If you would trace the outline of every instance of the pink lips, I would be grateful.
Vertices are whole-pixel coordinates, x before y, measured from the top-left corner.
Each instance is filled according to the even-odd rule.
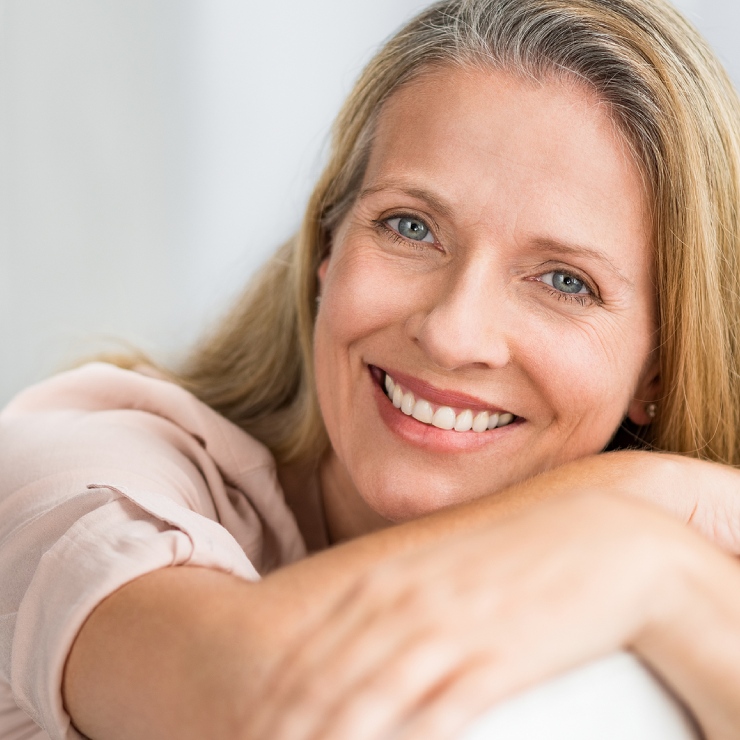
[[[506,426],[481,433],[462,433],[440,429],[431,425],[423,423],[403,413],[390,402],[384,387],[384,372],[376,367],[370,366],[371,377],[369,382],[379,416],[390,432],[398,439],[413,446],[434,454],[467,454],[491,444],[507,445],[521,427],[524,419],[516,419]],[[475,404],[470,403],[471,395],[452,393],[448,394],[438,391],[434,396],[448,403],[451,399],[462,400],[466,408],[474,406],[483,410],[489,407],[481,407],[481,399],[475,399]],[[422,383],[414,383],[414,389],[430,389],[429,385]]]
[[[504,413],[508,410],[490,404],[484,400],[466,394],[453,391],[441,390],[425,382],[404,374],[391,370],[386,371],[379,368],[372,368],[380,372],[380,377],[375,373],[377,380],[383,385],[385,372],[405,390],[434,404],[441,406],[447,406],[459,409],[469,409],[473,412],[486,411],[497,413]]]

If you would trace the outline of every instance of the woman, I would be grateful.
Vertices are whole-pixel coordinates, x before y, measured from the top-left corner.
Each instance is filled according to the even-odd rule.
[[[642,0],[451,0],[431,7],[389,41],[363,75],[337,122],[333,154],[310,202],[301,232],[273,261],[218,332],[201,346],[174,384],[146,365],[133,372],[100,365],[80,369],[25,392],[3,414],[3,583],[10,583],[3,656],[6,716],[25,732],[16,703],[55,737],[302,738],[450,737],[482,709],[524,687],[619,648],[633,649],[684,701],[708,739],[737,737],[740,595],[738,495],[737,461],[738,397],[737,360],[740,107],[726,77],[700,39],[667,3]],[[642,444],[679,455],[633,450],[600,455],[623,423]],[[270,457],[256,437],[274,454],[289,509],[282,503]]]

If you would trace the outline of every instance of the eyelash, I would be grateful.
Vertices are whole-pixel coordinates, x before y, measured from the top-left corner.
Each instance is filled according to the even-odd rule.
[[[556,267],[530,279],[538,282],[544,286],[553,297],[560,301],[564,300],[571,303],[575,302],[584,307],[594,304],[601,305],[602,302],[597,292],[591,283],[583,276],[569,269],[560,269]],[[543,282],[541,278],[552,273],[566,275],[574,278],[583,283],[589,292],[585,294],[581,293],[577,294],[570,294],[559,291]]]
[[[389,226],[388,222],[394,219],[402,219],[407,218],[420,221],[426,226],[430,234],[434,235],[433,229],[428,225],[426,220],[412,213],[406,212],[391,214],[383,219],[375,220],[371,223],[385,236],[391,239],[395,242],[417,249],[421,244],[423,250],[437,246],[436,237],[434,242],[418,241],[406,238]]]
[[[568,294],[546,286],[550,295],[554,296],[559,301],[574,302],[584,307],[596,301],[594,294]]]
[[[554,268],[530,279],[537,281],[546,288],[549,294],[559,301],[565,301],[571,303],[576,303],[583,307],[596,303],[600,305],[601,301],[597,292],[588,280],[582,276],[570,270]],[[426,220],[412,213],[403,212],[393,214],[381,219],[372,222],[375,227],[385,236],[393,241],[416,249],[421,245],[428,245],[422,249],[425,249],[436,244],[436,236],[434,243],[413,240],[405,237],[389,226],[388,222],[394,219],[410,218],[422,222],[434,237],[434,232],[428,225]],[[586,294],[570,294],[559,291],[543,282],[540,278],[551,273],[561,273],[575,278],[583,283],[590,292]]]

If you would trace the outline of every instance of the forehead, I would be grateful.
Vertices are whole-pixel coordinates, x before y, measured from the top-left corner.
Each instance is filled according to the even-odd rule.
[[[553,77],[539,82],[496,70],[446,68],[431,70],[395,93],[386,103],[380,115],[363,186],[364,190],[421,189],[436,195],[462,222],[487,226],[503,237],[535,232],[538,237],[554,237],[572,242],[596,244],[609,252],[622,252],[620,260],[630,262],[632,271],[644,271],[650,248],[649,202],[641,176],[630,149],[603,104],[590,89],[571,80]]]
[[[422,136],[442,137],[447,145],[440,155],[460,144],[476,146],[494,155],[516,145],[524,145],[532,157],[521,160],[522,164],[545,169],[547,164],[571,162],[575,170],[584,158],[572,156],[584,150],[584,137],[590,137],[589,143],[602,150],[603,155],[595,165],[620,160],[620,171],[632,170],[637,175],[638,168],[629,145],[609,111],[609,107],[588,84],[567,73],[537,78],[494,68],[440,66],[430,68],[396,91],[385,103],[380,113],[373,148],[376,161],[385,144],[396,143],[406,148],[409,155],[415,154],[414,140],[424,145]],[[635,183],[641,192],[646,191],[641,181]]]

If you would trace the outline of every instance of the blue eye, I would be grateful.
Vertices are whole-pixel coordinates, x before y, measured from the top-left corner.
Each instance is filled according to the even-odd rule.
[[[417,218],[408,216],[409,217],[400,217],[388,219],[386,223],[394,230],[402,236],[411,240],[418,241],[424,241],[434,243],[434,239],[432,234],[427,225],[421,220]]]
[[[554,271],[541,276],[540,278],[545,284],[549,285],[558,291],[568,295],[587,294],[591,294],[591,292],[584,282],[573,275],[569,273],[561,271]]]

